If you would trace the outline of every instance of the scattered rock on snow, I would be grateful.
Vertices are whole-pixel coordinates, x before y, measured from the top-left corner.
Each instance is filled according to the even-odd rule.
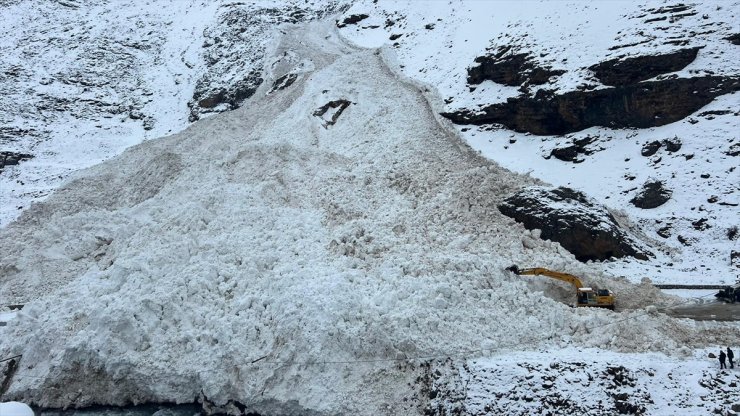
[[[591,155],[594,151],[587,148],[587,146],[595,141],[595,137],[587,136],[587,137],[573,140],[571,145],[566,146],[553,149],[549,155],[563,161],[568,161],[576,163],[580,163],[584,160],[578,156],[583,155]]]
[[[638,193],[638,194],[629,201],[638,208],[649,209],[655,208],[662,205],[670,199],[673,191],[666,189],[661,181],[655,180],[649,180]]]
[[[659,150],[661,146],[661,142],[657,140],[655,140],[644,144],[641,150],[641,155],[647,157],[654,155]]]
[[[541,229],[541,238],[559,243],[580,261],[603,260],[613,257],[630,256],[646,260],[649,253],[638,248],[636,243],[621,228],[606,208],[587,198],[583,193],[564,187],[552,189],[541,187],[529,187],[507,198],[498,207],[499,211],[521,223],[528,229]]]

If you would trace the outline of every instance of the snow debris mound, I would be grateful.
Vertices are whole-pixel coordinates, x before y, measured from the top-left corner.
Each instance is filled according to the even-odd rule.
[[[484,356],[489,351],[571,345],[627,351],[669,351],[737,339],[740,329],[715,323],[697,324],[639,310],[613,311],[572,309],[503,269],[508,265],[524,263],[607,279],[554,243],[542,241],[497,210],[504,197],[538,181],[502,169],[463,144],[440,124],[421,92],[392,73],[376,51],[349,47],[338,38],[334,22],[318,22],[290,28],[269,56],[276,68],[242,108],[199,121],[181,133],[137,145],[116,158],[76,174],[61,190],[30,209],[0,233],[0,300],[27,305],[0,332],[0,356],[23,355],[7,397],[46,407],[83,407],[95,404],[187,403],[199,400],[214,412],[278,408],[309,414],[415,414],[425,401],[416,400],[420,356]],[[352,102],[330,126],[313,112],[336,99]],[[287,59],[303,68],[292,86],[270,92],[273,82],[290,71]]]

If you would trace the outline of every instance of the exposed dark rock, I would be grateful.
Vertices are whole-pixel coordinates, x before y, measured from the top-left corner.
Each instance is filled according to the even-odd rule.
[[[507,198],[498,207],[499,211],[523,224],[526,229],[541,229],[541,238],[559,243],[580,261],[605,260],[614,257],[618,258],[629,256],[647,260],[649,253],[636,247],[636,243],[620,227],[614,218],[605,207],[601,206],[590,200],[582,193],[569,188],[562,187],[553,189],[540,187],[529,187]]]
[[[195,91],[192,99],[188,104],[191,110],[189,119],[191,122],[199,119],[203,109],[208,110],[212,110],[219,106],[224,105],[224,110],[232,110],[239,107],[247,98],[251,97],[263,81],[261,75],[258,71],[254,71],[245,78],[234,83],[230,89],[221,88],[214,91],[210,89],[210,84],[208,78],[201,78],[196,84]]]
[[[275,80],[273,84],[272,91],[282,90],[288,87],[294,83],[297,79],[297,74],[292,73],[288,73],[279,78]]]
[[[639,56],[622,59],[618,58],[602,62],[589,68],[604,85],[621,86],[628,85],[652,78],[661,74],[669,73],[679,71],[695,60],[700,47],[694,47],[680,50],[667,54]]]
[[[732,144],[726,152],[723,152],[727,155],[733,157],[740,155],[740,142],[737,142]]]
[[[392,34],[389,38],[390,40],[394,40],[398,39],[403,35],[401,34]]]
[[[314,111],[313,115],[322,118],[324,121],[324,128],[335,124],[342,112],[352,103],[345,99],[340,99],[331,101]],[[331,109],[336,109],[331,115],[330,113],[330,118],[327,119],[327,112]]]
[[[6,166],[17,165],[22,161],[28,160],[34,157],[34,156],[30,154],[10,152],[8,151],[0,151],[0,174]]]
[[[341,22],[337,21],[336,23],[336,27],[341,28],[345,27],[350,24],[355,24],[369,17],[369,15],[365,14],[353,14],[346,18]]]
[[[595,152],[588,149],[587,146],[595,141],[595,137],[587,136],[587,137],[573,140],[572,144],[564,147],[556,148],[551,151],[550,155],[560,160],[578,163],[582,162],[584,160],[579,156],[584,155],[589,155]]]
[[[671,139],[664,139],[663,142],[667,151],[672,153],[680,150],[682,146],[682,142],[677,136]]]
[[[16,141],[30,139],[36,140],[40,140],[42,136],[49,133],[47,132],[42,132],[35,129],[26,129],[13,126],[0,126],[0,144],[3,144]]]
[[[528,53],[514,53],[510,46],[499,47],[494,54],[477,57],[475,61],[479,65],[468,68],[468,75],[467,82],[471,85],[476,85],[486,80],[490,80],[497,83],[512,86],[520,86],[526,83],[540,85],[548,82],[550,77],[560,75],[565,72],[561,70],[553,70],[549,67],[545,68],[537,67]]]
[[[575,145],[571,145],[566,147],[556,148],[551,151],[550,155],[560,160],[564,161],[579,162],[583,159],[578,159],[579,154],[578,149]]]
[[[429,30],[433,30],[435,26],[435,24],[431,23],[425,25],[425,29]]]
[[[671,235],[671,225],[667,225],[657,230],[657,234],[663,238],[669,238]]]
[[[671,153],[676,152],[681,149],[682,145],[681,141],[677,136],[672,139],[664,139],[662,142],[657,140],[650,142],[644,144],[641,150],[641,155],[647,157],[655,155],[661,147],[665,146],[666,150]]]
[[[441,114],[455,123],[480,125],[497,123],[519,132],[527,132],[540,135],[557,135],[578,131],[595,126],[619,128],[631,127],[644,128],[659,126],[680,120],[712,101],[716,96],[740,90],[740,77],[705,77],[683,78],[639,83],[634,85],[590,91],[573,91],[558,96],[539,91],[534,97],[511,98],[505,102],[473,110],[465,109],[455,112]]]
[[[705,218],[703,218],[696,221],[692,222],[692,227],[697,230],[702,231],[712,227],[707,223],[709,219]]]
[[[656,8],[647,9],[648,12],[655,14],[662,14],[677,13],[693,9],[692,6],[683,4],[676,4],[662,7],[655,9]]]
[[[641,155],[647,157],[654,155],[659,150],[661,146],[661,142],[656,140],[655,141],[649,142],[644,144],[641,150]]]
[[[645,183],[637,195],[629,201],[636,207],[644,209],[651,209],[662,205],[671,198],[672,192],[664,187],[661,181],[653,180]]]
[[[733,44],[736,45],[740,45],[740,33],[735,33],[737,34],[733,34],[725,38],[725,39],[729,41]]]

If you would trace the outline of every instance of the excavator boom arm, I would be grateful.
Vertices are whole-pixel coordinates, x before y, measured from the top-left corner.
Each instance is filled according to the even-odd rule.
[[[513,267],[509,269],[518,275],[543,275],[567,282],[573,285],[578,289],[582,289],[583,285],[579,278],[573,275],[565,273],[555,271],[544,268],[533,268],[519,269]]]

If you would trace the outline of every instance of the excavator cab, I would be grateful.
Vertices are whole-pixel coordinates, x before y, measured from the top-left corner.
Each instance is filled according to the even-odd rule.
[[[595,290],[589,287],[582,287],[577,289],[577,302],[576,306],[581,307],[602,307],[614,310],[614,297],[610,290],[600,289]]]

